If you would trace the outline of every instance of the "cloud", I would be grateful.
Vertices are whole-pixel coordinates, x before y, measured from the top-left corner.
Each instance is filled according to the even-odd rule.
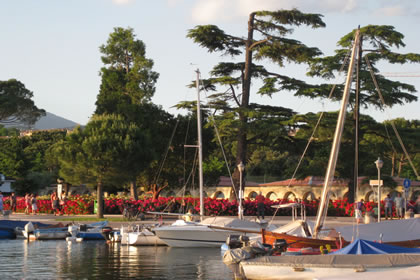
[[[250,12],[260,10],[267,10],[290,9],[297,8],[305,12],[323,13],[328,12],[332,12],[345,13],[355,11],[361,6],[362,0],[257,0],[252,0],[197,0],[192,10],[192,18],[196,23],[209,22],[217,20],[229,21],[233,21],[239,18],[248,16]]]
[[[383,16],[391,17],[392,16],[403,16],[408,14],[408,13],[405,8],[399,5],[394,5],[396,6],[388,6],[378,9],[375,13],[375,14]]]
[[[130,4],[135,2],[135,0],[112,0],[113,3],[117,5],[125,5]]]

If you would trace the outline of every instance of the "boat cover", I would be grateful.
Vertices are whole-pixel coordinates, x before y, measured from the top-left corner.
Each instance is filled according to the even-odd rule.
[[[6,220],[0,220],[0,227],[5,228],[15,229],[17,227],[24,228],[24,227],[28,222],[29,221],[24,221]],[[51,226],[50,224],[46,224],[38,222],[32,222],[32,224],[36,225],[39,227],[44,227]]]
[[[420,265],[420,254],[390,254],[368,255],[333,255],[330,254],[326,255],[320,255],[286,256],[265,256],[241,262],[241,265],[276,266],[303,267],[322,267],[329,268],[333,267],[340,268],[350,268],[363,267],[367,268],[411,266],[416,266]]]
[[[365,240],[358,239],[347,246],[341,249],[329,254],[335,255],[354,254],[352,255],[373,254],[396,254],[411,253],[416,254],[414,253],[420,254],[420,249],[416,248],[408,248],[397,246],[388,245]]]
[[[302,237],[310,237],[312,234],[312,229],[314,225],[315,224],[311,221],[306,221],[307,226],[308,224],[307,230],[310,232],[309,236],[305,230],[304,225],[305,222],[302,220],[295,220],[297,221],[293,221],[274,230],[272,231],[277,233],[281,233]]]
[[[231,228],[240,228],[253,229],[257,229],[257,230],[261,229],[261,225],[258,223],[247,220],[242,220],[237,218],[223,217],[217,217],[213,218],[206,218],[199,224],[208,225]]]
[[[412,219],[393,220],[383,221],[379,223],[364,224],[360,224],[357,226],[349,226],[335,227],[335,230],[340,233],[342,237],[346,240],[361,239],[373,241],[392,242],[414,240],[420,239],[420,218],[410,218]],[[382,233],[382,239],[380,238]]]

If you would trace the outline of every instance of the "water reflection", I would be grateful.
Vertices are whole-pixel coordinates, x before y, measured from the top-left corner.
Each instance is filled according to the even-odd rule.
[[[229,269],[222,263],[219,249],[213,249],[197,248],[193,249],[160,247],[136,247],[118,244],[108,245],[103,242],[96,242],[68,243],[64,241],[46,241],[28,242],[24,240],[13,240],[11,241],[0,241],[0,273],[3,279],[11,278],[30,279],[28,278],[46,279],[69,278],[85,279],[90,278],[113,279],[133,278],[140,279],[231,279],[232,275]]]

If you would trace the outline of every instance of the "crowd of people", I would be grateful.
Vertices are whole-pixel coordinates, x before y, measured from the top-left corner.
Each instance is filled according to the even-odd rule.
[[[420,214],[420,195],[414,203],[409,201],[405,202],[405,200],[401,195],[401,193],[397,193],[396,197],[392,198],[390,194],[387,195],[384,200],[384,210],[385,220],[396,218],[397,219],[403,219],[405,216],[405,211],[415,214]],[[358,223],[362,220],[362,212],[366,210],[363,198],[361,200],[355,203],[354,206],[355,214],[355,218]],[[374,216],[378,216],[378,209],[379,208],[375,207],[370,214]],[[395,208],[395,213],[393,212]]]

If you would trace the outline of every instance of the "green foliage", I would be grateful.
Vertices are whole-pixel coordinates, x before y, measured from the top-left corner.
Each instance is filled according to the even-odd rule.
[[[114,113],[123,114],[126,106],[132,104],[139,104],[150,101],[155,91],[155,84],[158,78],[158,73],[152,71],[153,61],[145,57],[146,53],[145,44],[140,40],[136,39],[133,29],[129,28],[125,29],[120,27],[114,28],[114,32],[110,34],[106,45],[101,45],[100,50],[103,55],[101,58],[103,63],[108,67],[101,68],[102,81],[99,94],[96,103],[96,114],[101,114],[106,113],[110,114]]]
[[[371,64],[386,105],[390,107],[394,105],[401,105],[415,101],[417,101],[417,96],[413,95],[416,91],[415,87],[409,84],[390,80],[380,74],[376,66],[379,62],[387,62],[393,64],[420,63],[420,54],[413,53],[403,54],[395,52],[391,49],[396,48],[404,47],[403,34],[396,32],[392,26],[367,25],[359,29],[363,41],[362,51],[363,57],[361,61],[359,74],[360,78],[360,92],[359,96],[361,105],[365,107],[373,106],[379,108],[383,106],[378,96],[367,65],[364,58],[367,57]],[[354,36],[355,30],[354,30],[339,40],[338,45],[341,49],[336,50],[336,55],[313,59],[310,66],[309,76],[314,76],[321,77],[325,79],[332,79],[336,77],[348,53],[347,48],[351,47]],[[332,85],[323,84],[314,86],[305,85],[300,87],[296,94],[298,96],[305,96],[313,98],[326,98],[329,94]],[[338,88],[333,96],[334,101],[341,98],[341,88]],[[350,102],[354,104],[354,97],[352,97]]]
[[[211,72],[212,78],[203,80],[204,89],[215,92],[209,96],[209,101],[207,105],[215,110],[215,119],[224,142],[230,143],[227,149],[236,155],[236,163],[232,163],[232,167],[241,161],[246,163],[255,148],[261,145],[271,146],[276,140],[283,144],[289,140],[287,136],[287,122],[295,114],[292,110],[278,106],[270,106],[249,103],[252,83],[256,79],[264,82],[256,92],[261,95],[270,96],[283,90],[294,90],[297,83],[303,83],[285,75],[271,72],[261,65],[253,64],[252,59],[261,61],[265,60],[276,63],[280,67],[284,66],[286,61],[293,63],[306,63],[321,53],[317,48],[309,47],[297,40],[285,37],[293,33],[292,27],[304,25],[314,28],[325,26],[319,14],[306,14],[294,9],[295,10],[263,11],[254,12],[250,14],[248,26],[248,36],[244,38],[227,34],[216,26],[212,25],[197,26],[188,31],[187,37],[206,49],[210,52],[219,52],[223,55],[231,55],[234,59],[244,54],[243,58],[236,62],[222,62],[214,66]],[[191,104],[185,103],[179,106],[187,107]]]
[[[27,89],[24,84],[19,81],[14,79],[11,79],[7,81],[0,81],[0,123],[24,123],[30,125],[35,123],[40,117],[45,115],[45,111],[36,107],[32,99],[33,97],[33,93]]]

